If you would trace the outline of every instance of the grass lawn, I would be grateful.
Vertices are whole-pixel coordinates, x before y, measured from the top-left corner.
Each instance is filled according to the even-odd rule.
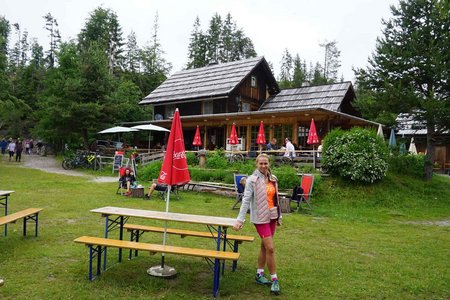
[[[284,216],[282,227],[278,229],[275,239],[278,270],[282,291],[278,299],[450,299],[450,178],[436,177],[430,183],[410,178],[389,175],[383,182],[369,186],[353,185],[330,178],[322,179],[314,197],[315,208],[313,212],[290,213]],[[91,283],[87,278],[89,249],[72,241],[82,235],[104,236],[104,219],[88,210],[104,206],[114,206],[158,210],[165,210],[165,202],[156,197],[149,201],[115,195],[117,183],[94,183],[83,177],[73,177],[17,167],[16,163],[8,163],[5,155],[0,162],[0,190],[15,190],[9,201],[9,213],[30,207],[41,207],[39,237],[32,236],[34,226],[29,226],[30,236],[22,237],[22,223],[9,225],[7,237],[0,227],[0,277],[5,278],[5,285],[0,288],[0,299],[208,299],[212,297],[212,274],[204,261],[200,258],[166,255],[166,262],[177,269],[178,277],[168,280],[151,277],[146,273],[147,268],[160,263],[160,255],[150,256],[144,253],[130,261],[126,259],[120,264],[116,264],[117,250],[108,251],[109,269]],[[236,272],[231,272],[230,265],[221,281],[219,297],[223,299],[263,299],[272,298],[267,287],[258,286],[253,282],[259,245],[259,241],[240,245],[241,258]],[[235,199],[205,193],[181,192],[181,200],[171,199],[169,211],[197,214],[236,217],[238,212],[230,209]],[[168,236],[168,243],[173,245],[212,248],[211,240]],[[162,235],[146,233],[142,241],[162,243]],[[172,223],[172,227],[205,230],[199,225]],[[253,226],[246,223],[241,234],[257,236]],[[162,225],[159,221],[129,220],[134,223]],[[118,237],[115,230],[110,237]],[[448,221],[445,227],[439,221]]]

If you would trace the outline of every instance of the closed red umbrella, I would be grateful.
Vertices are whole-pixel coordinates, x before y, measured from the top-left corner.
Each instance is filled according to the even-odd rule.
[[[158,179],[158,183],[163,184],[167,184],[168,186],[185,184],[190,181],[190,177],[187,165],[181,121],[178,109],[177,108],[174,115],[171,129],[166,149],[166,153]]]
[[[238,142],[238,138],[236,130],[236,126],[234,122],[232,125],[231,133],[228,141],[228,143],[231,145],[236,145],[240,142]]]
[[[190,181],[190,175],[188,169],[185,151],[184,141],[181,122],[179,112],[177,107],[174,115],[165,155],[158,179],[158,184],[167,184],[166,209],[166,213],[168,213],[171,187],[173,185],[179,185],[187,183]],[[161,276],[166,277],[175,275],[176,273],[175,269],[164,265],[164,252],[162,255],[162,262],[160,266],[151,267],[148,271],[149,274],[156,276]],[[163,241],[164,246],[166,243],[166,234],[167,222],[166,220]]]
[[[260,154],[262,149],[261,145],[265,145],[266,143],[264,128],[263,120],[262,122],[261,120],[258,135],[256,141],[256,142],[260,147]]]
[[[202,145],[201,139],[199,126],[198,125],[196,131],[193,142],[193,146],[197,146],[198,147]]]
[[[312,118],[311,122],[308,136],[307,140],[307,144],[312,145],[318,144],[319,142],[319,141],[316,130],[314,119]]]
[[[316,156],[315,152],[314,145],[319,143],[319,139],[318,138],[314,121],[313,117],[311,121],[308,137],[307,140],[307,144],[312,145],[313,145],[313,161],[314,169],[316,166]]]

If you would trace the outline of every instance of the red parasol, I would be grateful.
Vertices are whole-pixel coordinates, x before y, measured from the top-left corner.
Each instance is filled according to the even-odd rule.
[[[316,156],[315,152],[314,145],[319,143],[319,139],[318,138],[314,121],[313,117],[311,121],[308,137],[307,140],[307,144],[312,145],[313,145],[313,161],[314,169],[316,166]]]
[[[240,142],[238,142],[238,137],[236,131],[236,126],[234,122],[232,125],[232,127],[230,137],[229,136],[228,143],[231,145],[236,145]]]
[[[178,185],[187,183],[190,181],[190,177],[187,165],[182,127],[178,107],[175,111],[166,150],[166,154],[162,165],[158,179],[158,184],[167,184],[166,209],[166,214],[168,212],[171,188],[172,185]],[[176,274],[175,269],[164,265],[165,254],[162,252],[162,261],[160,266],[151,267],[148,271],[149,274],[156,276],[168,277]],[[166,245],[167,221],[166,219],[164,230],[163,245]]]
[[[319,139],[318,138],[314,121],[313,117],[311,121],[308,137],[307,140],[307,144],[312,145],[318,144],[319,143]]]
[[[258,135],[256,141],[257,144],[260,145],[265,145],[266,143],[264,128],[263,120],[262,122],[261,120]]]
[[[266,143],[264,128],[263,120],[262,122],[261,120],[258,135],[256,140],[256,144],[258,144],[260,149],[260,154],[262,150],[262,149],[261,145],[265,145]]]
[[[201,139],[199,126],[197,124],[197,127],[193,142],[193,146],[201,146],[202,144]]]
[[[169,185],[167,186],[184,184],[190,181],[190,176],[188,170],[182,128],[179,112],[177,108],[174,115],[169,138],[166,149],[166,154],[161,169],[158,179],[158,183],[163,184]]]

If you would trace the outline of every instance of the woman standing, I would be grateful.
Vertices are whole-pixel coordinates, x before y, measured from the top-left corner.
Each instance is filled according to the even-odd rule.
[[[275,231],[276,225],[281,225],[281,211],[278,204],[278,193],[277,178],[271,174],[269,162],[269,156],[265,154],[260,154],[256,159],[256,169],[251,176],[247,178],[244,194],[240,211],[233,229],[240,230],[244,223],[247,210],[250,209],[250,222],[254,224],[258,233],[261,238],[261,246],[258,258],[258,262],[257,271],[255,279],[257,284],[266,285],[271,285],[271,293],[277,295],[281,292],[276,272],[276,267],[273,238]],[[270,282],[264,275],[264,270],[266,263],[272,280]]]

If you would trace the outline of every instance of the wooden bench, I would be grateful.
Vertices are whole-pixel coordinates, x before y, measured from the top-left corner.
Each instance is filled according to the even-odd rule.
[[[89,247],[89,281],[95,279],[92,274],[93,260],[96,255],[97,257],[97,262],[96,275],[99,276],[101,272],[101,254],[107,247],[122,248],[132,250],[148,251],[150,254],[161,253],[183,255],[205,258],[208,263],[212,265],[212,259],[214,259],[214,266],[213,271],[214,275],[213,288],[213,296],[216,297],[218,292],[220,275],[220,260],[238,260],[240,255],[239,253],[192,248],[163,245],[119,240],[87,236],[83,236],[74,240],[74,242],[84,244]]]
[[[0,218],[0,226],[5,225],[11,223],[15,223],[18,219],[23,219],[23,236],[26,236],[27,222],[28,220],[32,220],[35,221],[35,235],[37,238],[38,234],[38,215],[41,210],[42,212],[42,208],[29,208],[24,210],[11,214],[1,217]],[[7,235],[7,232],[5,232],[5,235]]]
[[[123,228],[132,233],[129,240],[139,242],[140,236],[145,232],[153,232],[164,233],[164,227],[158,227],[142,225],[132,224],[124,224]],[[180,235],[181,238],[188,236],[206,238],[212,238],[217,239],[217,233],[213,232],[203,232],[190,230],[167,228],[166,231],[169,234]],[[244,242],[254,242],[254,236],[248,236],[227,234],[226,237],[228,243],[233,252],[237,253],[239,245]],[[237,259],[233,263],[232,270],[235,271],[237,264]],[[129,257],[131,259],[133,250],[130,250]],[[135,256],[138,256],[138,251],[135,249]],[[233,245],[230,244],[230,241],[234,241]]]

